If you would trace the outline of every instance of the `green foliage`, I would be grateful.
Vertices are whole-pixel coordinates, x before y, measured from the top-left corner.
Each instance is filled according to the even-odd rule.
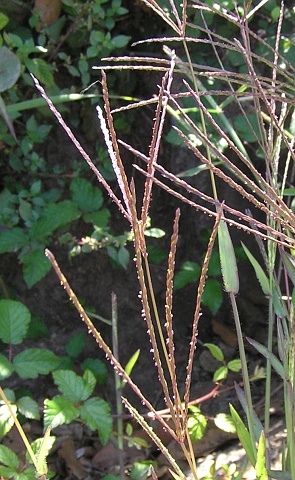
[[[5,121],[0,124],[0,136],[4,155],[0,161],[0,167],[5,169],[3,188],[0,194],[0,224],[2,228],[0,235],[0,253],[16,252],[23,267],[23,276],[29,288],[45,276],[50,267],[43,253],[45,246],[52,242],[67,243],[72,253],[77,253],[79,243],[72,226],[79,219],[93,228],[101,229],[101,236],[103,241],[110,233],[107,225],[110,214],[109,210],[103,207],[104,199],[100,189],[92,186],[88,180],[81,178],[85,169],[75,161],[72,162],[72,172],[70,176],[66,165],[62,162],[53,166],[40,155],[38,146],[48,141],[52,128],[52,121],[44,111],[33,110],[29,114],[25,111],[12,114],[19,122],[15,133],[5,105],[17,104],[23,97],[26,88],[26,96],[36,94],[32,87],[32,80],[28,74],[30,72],[56,97],[69,92],[78,84],[78,89],[91,83],[95,73],[92,68],[94,60],[117,51],[126,46],[130,38],[117,32],[117,21],[129,12],[121,4],[121,0],[85,2],[68,0],[63,3],[63,13],[51,26],[40,25],[38,12],[34,12],[30,20],[30,26],[20,26],[14,21],[12,9],[0,13],[1,44],[0,48],[1,64],[5,65],[0,74],[0,91],[5,93],[3,104],[0,96],[0,111]],[[129,258],[123,239],[118,247],[115,236],[113,245],[109,243],[109,254],[112,261],[126,269]],[[102,165],[102,171],[111,179],[110,163],[98,141],[96,146]],[[67,85],[65,90],[57,84],[55,76],[57,70],[67,70]],[[67,181],[67,177],[74,177],[71,182]],[[75,55],[79,48],[79,56]]]
[[[200,409],[198,407],[194,406],[190,406],[189,409],[190,415],[188,419],[188,426],[189,432],[192,442],[195,442],[201,439],[204,435],[207,424],[207,422],[206,417],[202,414]]]
[[[241,369],[241,359],[235,359],[228,362],[225,361],[223,352],[217,345],[210,343],[204,343],[204,347],[208,349],[213,357],[222,364],[214,373],[213,382],[217,382],[225,380],[229,372],[230,371],[235,372],[239,372]]]
[[[84,371],[83,376],[79,376],[71,370],[62,370],[60,366],[66,363],[66,359],[60,359],[50,350],[43,348],[27,348],[8,359],[2,352],[0,356],[0,380],[8,379],[14,373],[23,379],[35,379],[40,375],[47,375],[52,373],[55,382],[61,394],[50,400],[45,400],[44,415],[45,426],[55,427],[64,423],[70,423],[78,418],[92,430],[97,430],[103,445],[107,442],[112,429],[112,419],[109,405],[101,398],[92,396],[97,383],[105,383],[107,375],[106,367],[99,359],[86,358],[81,366]],[[31,319],[31,315],[28,309],[19,301],[3,299],[0,302],[0,338],[3,343],[11,346],[23,343],[27,336]],[[40,420],[39,405],[30,395],[18,395],[10,389],[4,389],[5,394],[10,404],[10,409],[4,401],[0,401],[0,440],[9,432],[14,423],[10,410],[17,416],[21,415],[28,419]],[[69,366],[76,359],[85,347],[86,341],[86,334],[78,334],[69,340],[65,346],[65,350],[69,356]],[[3,467],[0,466],[0,470],[13,477],[16,472],[10,474],[8,469],[13,467],[12,463],[3,457]],[[9,451],[5,450],[3,454],[10,455]]]
[[[52,400],[46,399],[44,403],[44,422],[45,426],[51,425],[53,429],[59,425],[71,423],[78,418],[82,420],[92,431],[97,430],[102,444],[106,444],[112,431],[112,419],[109,405],[102,399],[98,397],[93,397],[89,398],[92,394],[96,384],[96,379],[90,370],[86,369],[82,377],[77,375],[71,370],[58,370],[53,372],[53,377],[54,381],[62,395],[55,396]]]

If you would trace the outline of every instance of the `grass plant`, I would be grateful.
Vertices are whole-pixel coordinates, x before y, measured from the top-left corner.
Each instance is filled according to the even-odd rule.
[[[155,102],[155,112],[149,151],[144,153],[117,139],[108,93],[106,73],[102,70],[102,87],[105,111],[97,107],[99,119],[121,194],[120,199],[97,170],[38,83],[37,87],[53,112],[130,225],[134,239],[135,262],[138,276],[143,319],[146,323],[151,349],[170,419],[169,423],[154,407],[134,383],[90,321],[48,249],[46,254],[86,325],[117,371],[135,392],[150,413],[179,445],[195,480],[199,478],[188,425],[192,370],[197,340],[202,297],[211,253],[217,236],[224,287],[230,298],[236,327],[244,386],[235,388],[247,420],[231,406],[231,411],[238,435],[258,479],[276,478],[295,479],[294,354],[294,247],[295,217],[289,202],[293,189],[294,134],[293,123],[294,67],[284,56],[283,20],[286,9],[283,2],[279,6],[275,32],[270,43],[251,29],[251,24],[267,2],[261,2],[253,8],[252,2],[228,6],[228,2],[205,3],[195,0],[189,4],[184,0],[181,7],[171,0],[164,6],[162,1],[142,0],[145,5],[153,10],[173,31],[173,35],[150,39],[175,48],[164,48],[169,58],[124,57],[108,60],[108,69],[162,70],[163,76],[157,97],[121,109],[135,108]],[[174,268],[181,208],[176,210],[168,260],[166,282],[165,325],[163,330],[155,297],[144,232],[149,213],[152,191],[157,185],[192,208],[215,218],[202,268],[196,298],[187,358],[184,395],[181,396],[177,380],[172,314]],[[243,230],[256,238],[261,251],[261,258],[256,260],[250,251],[246,251],[268,301],[268,334],[266,347],[253,340],[248,340],[266,360],[264,417],[259,419],[254,410],[243,336],[236,299],[239,292],[239,278],[228,226]],[[212,195],[201,191],[159,164],[159,153],[165,121],[171,109],[179,120],[174,129],[199,162],[205,165],[210,174]],[[280,471],[273,471],[271,464],[270,412],[273,370],[281,377],[284,391],[284,409],[287,434]],[[171,478],[184,479],[185,474],[143,416],[133,408],[125,397],[123,403],[169,461]],[[146,178],[143,199],[138,198],[134,181],[127,178],[119,148],[119,143],[138,157],[143,166],[133,165]],[[220,197],[215,180],[218,176],[249,202],[254,213],[231,207]],[[236,106],[250,136],[255,137],[252,146],[244,140],[224,109],[230,103]],[[215,66],[199,65],[195,45],[210,47],[215,59]],[[210,28],[212,16],[235,30],[237,39],[227,38]],[[243,67],[240,72],[229,69],[227,57],[236,54]],[[183,77],[182,90],[175,92],[172,87],[175,75]],[[194,115],[183,106],[188,98],[199,115]],[[215,140],[218,136],[227,148],[220,149]],[[249,121],[249,112],[255,116],[255,125]],[[258,158],[265,162],[258,170]],[[196,15],[200,23],[193,23]],[[151,478],[158,478],[154,470]],[[216,157],[221,164],[213,163]]]

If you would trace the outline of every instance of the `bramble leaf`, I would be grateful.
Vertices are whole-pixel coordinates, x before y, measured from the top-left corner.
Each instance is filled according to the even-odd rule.
[[[31,318],[31,314],[27,307],[20,302],[14,300],[2,299],[0,302],[0,338],[4,343],[9,344],[20,344],[24,339],[26,335]]]
[[[15,370],[21,378],[37,378],[39,374],[47,374],[56,368],[60,363],[60,359],[51,351],[47,349],[42,349],[36,348],[34,349],[28,349],[24,351],[19,354],[14,358],[13,363]]]
[[[69,400],[63,396],[59,395],[50,400],[51,399],[45,399],[44,404],[44,425],[46,428],[51,425],[51,429],[63,424],[68,424],[72,422],[78,415],[78,410],[76,406]]]
[[[94,397],[89,399],[81,406],[79,408],[81,419],[85,421],[86,425],[92,430],[98,430],[99,437],[102,444],[105,445],[109,439],[112,429],[113,424],[111,415],[110,410],[110,406],[102,398]]]

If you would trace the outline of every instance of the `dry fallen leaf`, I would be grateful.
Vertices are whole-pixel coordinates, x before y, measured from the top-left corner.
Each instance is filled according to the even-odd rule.
[[[61,11],[62,5],[62,0],[35,0],[34,11],[39,13],[40,18],[41,22],[38,24],[37,29],[40,30],[44,25],[49,26],[55,22],[59,17]]]

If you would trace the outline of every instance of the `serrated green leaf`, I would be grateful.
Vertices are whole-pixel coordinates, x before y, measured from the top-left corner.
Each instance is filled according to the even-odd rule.
[[[254,467],[256,463],[256,453],[253,448],[250,435],[243,422],[239,415],[232,405],[230,403],[230,411],[233,421],[234,422],[239,439],[243,447],[252,466]]]
[[[192,442],[195,442],[201,439],[204,435],[207,426],[207,422],[206,418],[201,412],[199,408],[197,407],[191,408],[190,406],[189,412],[190,410],[190,415],[189,415],[187,424],[189,432]]]
[[[63,396],[59,395],[53,398],[52,400],[48,399],[44,400],[44,425],[47,429],[48,426],[55,428],[60,425],[67,424],[71,423],[77,417],[79,413],[77,407],[69,400]]]
[[[224,355],[221,349],[217,345],[210,343],[205,343],[203,346],[209,349],[210,352],[213,357],[217,360],[221,362],[224,360]]]
[[[237,267],[235,254],[233,246],[228,229],[227,224],[223,221],[221,221],[218,227],[218,238],[219,250],[221,269],[224,286],[226,292],[231,293],[237,294],[239,290],[239,280]]]
[[[110,411],[110,407],[107,402],[100,398],[94,397],[95,398],[88,399],[83,405],[79,407],[79,410],[81,418],[92,431],[98,430],[99,437],[102,444],[105,445],[109,439],[110,435],[112,431],[113,425],[112,417]]]
[[[0,77],[0,93],[12,87],[16,82],[20,74],[21,69],[21,65],[19,60],[17,56],[6,47],[2,46],[0,49],[0,62],[1,66]]]
[[[20,302],[13,300],[2,299],[0,302],[0,338],[4,343],[9,344],[20,344],[24,339],[26,335],[31,318],[31,315],[27,307]]]
[[[78,402],[86,400],[92,393],[93,390],[92,385],[88,384],[83,378],[77,375],[71,370],[58,370],[53,372],[53,378],[55,383],[58,387],[61,392],[67,397],[67,399],[73,402]]]
[[[29,289],[34,285],[46,275],[51,269],[51,265],[44,253],[44,249],[38,249],[31,252],[26,253],[28,254],[22,256],[23,270],[23,277]]]
[[[96,226],[102,228],[106,227],[109,219],[110,217],[110,212],[109,210],[105,208],[106,209],[100,209],[99,211],[84,213],[83,216],[83,220],[87,223],[92,223]]]
[[[38,404],[35,400],[28,396],[24,396],[26,397],[21,397],[16,403],[18,411],[27,418],[39,420],[40,418],[39,408]]]
[[[33,349],[27,349],[14,357],[13,364],[18,375],[22,378],[37,378],[39,374],[47,375],[48,373],[57,368],[60,363],[60,359],[51,351],[47,349],[42,349],[37,348]]]
[[[96,385],[96,379],[94,375],[90,369],[86,369],[84,372],[83,377],[82,377],[85,383],[86,382],[89,387],[91,390],[90,396],[92,394]]]
[[[32,58],[34,59],[26,58],[24,62],[27,68],[39,81],[47,86],[51,86],[54,85],[54,81],[52,73],[49,64],[42,59],[38,58]]]
[[[72,195],[73,200],[83,212],[93,212],[99,210],[103,203],[103,197],[102,193],[99,188],[91,185],[91,183],[84,179],[77,178],[71,181],[70,188]]]
[[[82,362],[81,367],[84,371],[87,369],[91,370],[91,371],[95,377],[98,384],[100,385],[105,384],[108,376],[108,372],[105,363],[98,359],[92,358],[87,358]]]
[[[0,445],[0,462],[4,465],[13,469],[18,469],[19,465],[19,461],[17,455],[9,448],[3,445]]]
[[[14,421],[6,405],[5,404],[0,406],[0,440],[10,431],[14,423]],[[11,409],[16,416],[17,409],[16,405],[10,405]]]
[[[262,430],[259,440],[257,454],[257,461],[255,467],[255,471],[257,479],[258,480],[268,480],[268,473],[266,467],[266,453],[265,438],[264,433]]]
[[[84,333],[80,333],[75,335],[67,342],[65,346],[65,350],[69,356],[70,356],[74,358],[80,355],[80,354],[83,350],[86,344],[86,334]]]
[[[188,284],[188,283],[197,281],[200,275],[201,269],[200,265],[194,262],[186,261],[182,266],[180,271],[175,274],[174,279],[174,289],[178,289],[183,287]]]
[[[240,371],[242,367],[241,366],[241,360],[239,359],[235,359],[230,361],[229,361],[227,365],[228,369],[234,372],[238,372]]]
[[[14,368],[13,366],[4,355],[0,354],[0,381],[1,381],[9,377],[10,377],[14,370]]]
[[[27,236],[21,228],[15,227],[8,231],[1,232],[0,239],[0,253],[15,252],[20,249],[24,246],[28,244],[28,240]]]
[[[7,479],[14,478],[12,479],[18,480],[19,476],[17,469],[15,469],[11,467],[0,466],[0,477],[6,480]]]
[[[220,282],[214,279],[208,279],[205,284],[205,285],[202,297],[202,304],[208,307],[211,311],[213,315],[215,315],[221,307],[223,300],[222,288]]]
[[[223,366],[225,365],[222,366],[216,370],[213,376],[213,382],[217,382],[226,378],[228,374],[228,370],[227,366]]]
[[[220,429],[223,431],[230,433],[236,433],[236,428],[233,420],[230,414],[220,413],[215,416],[214,421],[215,425]]]
[[[74,202],[70,200],[65,200],[58,203],[50,203],[46,205],[43,210],[42,215],[32,226],[29,233],[31,239],[38,240],[42,240],[53,233],[56,229],[60,227],[68,224],[80,217],[81,213]]]

